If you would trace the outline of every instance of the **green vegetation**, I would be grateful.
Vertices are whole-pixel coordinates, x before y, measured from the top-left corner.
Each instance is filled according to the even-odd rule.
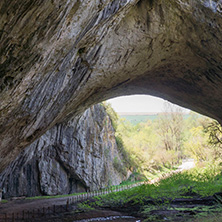
[[[7,203],[9,201],[5,200],[1,200],[0,203]]]
[[[116,140],[119,152],[122,156],[122,159],[115,157],[113,161],[113,165],[116,170],[126,175],[128,168],[132,173],[128,180],[123,182],[120,186],[129,185],[138,181],[148,181],[142,185],[126,190],[101,196],[97,196],[89,200],[78,203],[77,208],[77,212],[88,211],[99,208],[122,209],[126,209],[130,212],[144,218],[144,221],[166,221],[222,222],[221,216],[222,216],[222,184],[222,129],[218,122],[211,119],[192,112],[185,118],[180,110],[173,110],[174,108],[168,105],[166,107],[167,114],[160,115],[153,121],[150,120],[134,125],[124,119],[119,118],[110,105],[105,102],[104,106],[110,117],[116,133]],[[153,184],[147,182],[152,179],[158,178],[164,174],[176,169],[182,159],[191,158],[195,159],[196,164],[196,168],[174,174]],[[46,198],[71,196],[76,194],[71,195],[51,196]],[[203,202],[209,200],[215,202],[208,204]],[[109,150],[105,149],[105,155],[109,155]],[[195,200],[200,200],[200,204],[195,204]],[[109,189],[115,189],[114,185]],[[184,218],[179,221],[178,218]]]
[[[88,199],[87,201],[85,201],[82,203],[78,203],[77,206],[77,211],[75,212],[80,212],[84,211],[84,212],[92,210],[94,210],[94,209],[91,205],[90,207],[90,203]]]
[[[117,114],[113,109],[110,103],[108,103],[105,101],[102,103],[101,104],[105,109],[111,120],[113,128],[116,130],[117,129],[118,121],[119,118]]]
[[[139,116],[138,119],[142,119],[142,122],[135,123],[131,118],[131,121],[121,118],[113,111],[111,106],[106,104],[108,112],[115,126],[116,134],[116,141],[120,152],[124,157],[124,163],[132,173],[131,177],[123,184],[129,184],[135,181],[145,181],[147,178],[152,179],[161,176],[163,173],[172,171],[184,159],[190,158],[194,159],[197,167],[188,171],[175,174],[154,184],[148,184],[144,185],[120,192],[94,198],[92,202],[87,204],[91,207],[112,207],[133,209],[136,207],[138,214],[147,219],[144,221],[173,221],[178,217],[185,217],[188,222],[192,215],[192,221],[222,221],[218,219],[218,215],[222,215],[222,208],[221,206],[222,200],[221,196],[217,197],[214,205],[193,205],[193,207],[182,205],[177,205],[174,203],[177,198],[188,199],[192,199],[212,196],[222,192],[222,129],[219,123],[216,121],[193,112],[188,115],[184,115],[181,110],[166,103],[166,112],[147,120],[147,116]],[[160,211],[174,212],[166,217],[162,217]],[[115,159],[113,165],[120,171],[121,165]]]
[[[154,121],[158,119],[160,115],[164,115],[164,113],[151,114],[147,113],[148,114],[142,114],[144,115],[140,114],[138,115],[137,113],[133,114],[129,113],[130,114],[119,114],[120,118],[124,119],[129,122],[133,125],[136,125],[140,123],[144,122],[144,123],[150,120],[150,121]],[[183,114],[183,119],[185,119],[189,118],[190,114]]]
[[[128,114],[130,115],[120,115],[120,118],[126,119],[125,120],[130,122],[132,125],[136,125],[142,122],[147,122],[149,120],[153,121],[157,119],[158,118],[158,114],[150,115],[146,114],[148,115],[132,115]]]
[[[126,167],[119,158],[115,157],[113,161],[113,165],[115,169],[119,172],[120,172],[124,175],[126,176],[127,175],[127,171]]]
[[[215,213],[211,211],[212,212],[209,216],[209,211],[208,211],[204,214],[206,215],[200,215],[198,218],[187,221],[190,222],[222,222],[222,213]],[[220,211],[222,210],[217,210]]]
[[[222,133],[220,126],[217,122],[211,119],[192,112],[184,118],[184,115],[180,109],[166,103],[165,113],[159,114],[155,120],[151,121],[141,122],[135,125],[124,119],[119,118],[110,105],[106,103],[106,109],[111,119],[115,126],[116,134],[116,140],[120,153],[122,153],[124,165],[133,172],[138,172],[145,175],[148,179],[168,169],[170,170],[176,165],[180,164],[181,160],[188,158],[192,158],[199,162],[205,163],[206,162],[220,162],[222,154],[222,149],[220,141]],[[117,166],[116,161],[113,165]]]
[[[175,174],[165,179],[160,180],[160,182],[153,184],[145,184],[131,189],[116,193],[114,193],[101,197],[97,197],[99,206],[105,203],[109,203],[111,202],[118,205],[121,203],[125,203],[130,202],[133,204],[140,202],[140,203],[145,204],[148,198],[155,199],[164,198],[169,199],[173,199],[182,197],[199,196],[206,197],[218,192],[222,192],[222,181],[221,166],[213,167],[209,166],[205,168],[195,168],[191,170]]]
[[[34,200],[37,199],[35,200],[40,199],[44,199],[59,198],[66,197],[70,197],[82,194],[84,193],[74,193],[72,194],[59,195],[49,196],[41,196],[27,197],[26,199]]]
[[[170,177],[162,180],[158,183],[154,184],[146,184],[127,190],[97,197],[95,197],[93,201],[85,203],[85,207],[89,208],[108,207],[112,208],[113,206],[124,209],[125,208],[138,208],[138,214],[147,219],[146,221],[165,221],[161,219],[164,219],[153,213],[157,211],[173,211],[178,212],[174,215],[171,215],[172,219],[179,214],[187,211],[192,212],[192,215],[196,215],[196,218],[206,216],[210,213],[215,213],[222,212],[221,203],[215,203],[215,206],[200,204],[194,207],[180,205],[176,203],[177,198],[188,198],[192,202],[192,198],[198,198],[211,196],[215,193],[222,192],[222,178],[221,167],[217,166],[214,167],[210,166],[203,168],[195,168],[189,171],[185,171],[181,173],[177,173]]]

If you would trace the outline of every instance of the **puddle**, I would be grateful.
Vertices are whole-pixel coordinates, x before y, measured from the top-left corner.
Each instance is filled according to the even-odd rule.
[[[110,220],[125,219],[135,219],[134,217],[130,216],[110,216],[106,217],[101,217],[88,219],[78,220],[72,221],[75,222],[84,222],[99,221],[106,221]],[[140,220],[135,221],[138,222],[140,222]]]

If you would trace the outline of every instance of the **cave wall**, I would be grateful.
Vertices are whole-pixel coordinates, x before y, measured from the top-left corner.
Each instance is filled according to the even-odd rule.
[[[97,190],[108,186],[120,184],[126,177],[127,171],[122,161],[122,157],[118,150],[115,138],[115,133],[111,121],[104,108],[98,104],[85,111],[82,115],[60,124],[57,124],[24,150],[0,175],[0,187],[3,191],[4,198],[19,196],[29,196],[52,195],[67,194],[71,193]],[[117,160],[122,170],[119,173],[114,164]]]
[[[200,0],[103,0],[76,0],[72,1],[56,0],[49,1],[39,0],[1,0],[0,5],[0,131],[0,172],[4,169],[19,153],[57,123],[79,114],[91,105],[103,100],[120,95],[141,94],[147,94],[161,97],[170,101],[214,118],[222,122],[222,30],[222,18],[220,1]]]

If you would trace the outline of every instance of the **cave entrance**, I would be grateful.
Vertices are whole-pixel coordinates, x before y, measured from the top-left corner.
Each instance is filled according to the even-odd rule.
[[[133,174],[138,175],[132,177],[136,180],[144,176],[149,178],[153,174],[180,166],[180,169],[188,169],[192,167],[197,163],[203,166],[207,163],[220,158],[221,152],[217,153],[221,146],[221,143],[215,141],[221,133],[219,129],[219,123],[212,119],[190,110],[171,103],[165,100],[155,97],[143,95],[133,95],[135,96],[118,97],[107,101],[107,105],[112,107],[117,113],[117,117],[111,114],[116,127],[116,139],[119,149],[123,151],[125,160]]]

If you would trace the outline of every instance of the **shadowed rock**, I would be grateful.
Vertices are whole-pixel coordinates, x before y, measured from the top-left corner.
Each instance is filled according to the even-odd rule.
[[[91,105],[108,98],[114,97],[118,95],[141,94],[147,94],[161,97],[214,118],[222,123],[222,35],[221,30],[222,18],[220,1],[200,0],[112,0],[98,1],[92,0],[82,1],[78,0],[70,1],[54,0],[50,1],[36,0],[1,0],[0,5],[0,123],[0,171],[19,154],[18,153],[57,123],[80,113]]]
[[[120,184],[126,177],[123,170],[120,173],[113,164],[115,159],[127,173],[121,159],[121,155],[118,151],[115,136],[115,132],[113,128],[109,117],[102,106],[96,105],[85,111],[83,115],[75,118],[65,123],[57,124],[50,130],[24,150],[0,175],[0,186],[3,190],[4,198],[15,196],[29,196],[50,195],[67,194],[76,192],[80,192],[96,190],[108,186]]]

